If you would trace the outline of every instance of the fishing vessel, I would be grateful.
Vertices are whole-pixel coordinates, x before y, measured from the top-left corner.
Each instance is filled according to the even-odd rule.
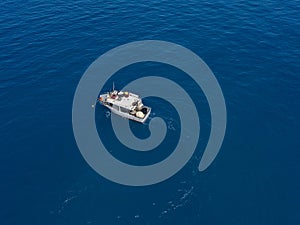
[[[113,90],[104,94],[100,94],[99,98],[97,100],[99,103],[108,108],[114,113],[125,118],[130,119],[137,122],[144,123],[150,115],[151,109],[150,107],[144,105],[140,96],[136,94],[132,93],[128,91],[122,91],[115,90],[114,85],[113,86]]]

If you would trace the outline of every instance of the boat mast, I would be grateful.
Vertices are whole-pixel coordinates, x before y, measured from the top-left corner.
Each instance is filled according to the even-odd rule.
[[[113,93],[115,89],[114,81],[113,84]]]

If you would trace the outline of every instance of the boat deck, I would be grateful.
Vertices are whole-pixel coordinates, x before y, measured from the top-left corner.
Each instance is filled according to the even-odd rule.
[[[111,103],[114,105],[115,105],[131,110],[135,109],[136,106],[139,100],[140,100],[138,95],[137,95],[130,93],[127,96],[121,93],[122,94],[118,93],[120,94],[115,95],[115,97],[111,97],[107,94],[105,97],[107,103]]]

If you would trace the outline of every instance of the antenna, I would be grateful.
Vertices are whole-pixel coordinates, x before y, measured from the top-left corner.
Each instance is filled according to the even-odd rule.
[[[113,84],[113,93],[115,89],[114,81]]]

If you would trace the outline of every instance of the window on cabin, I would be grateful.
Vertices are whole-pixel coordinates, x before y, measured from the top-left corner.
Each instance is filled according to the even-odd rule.
[[[113,108],[117,110],[119,110],[119,106],[115,105],[113,105]]]
[[[129,110],[123,107],[120,107],[121,112],[128,113],[129,111]]]

